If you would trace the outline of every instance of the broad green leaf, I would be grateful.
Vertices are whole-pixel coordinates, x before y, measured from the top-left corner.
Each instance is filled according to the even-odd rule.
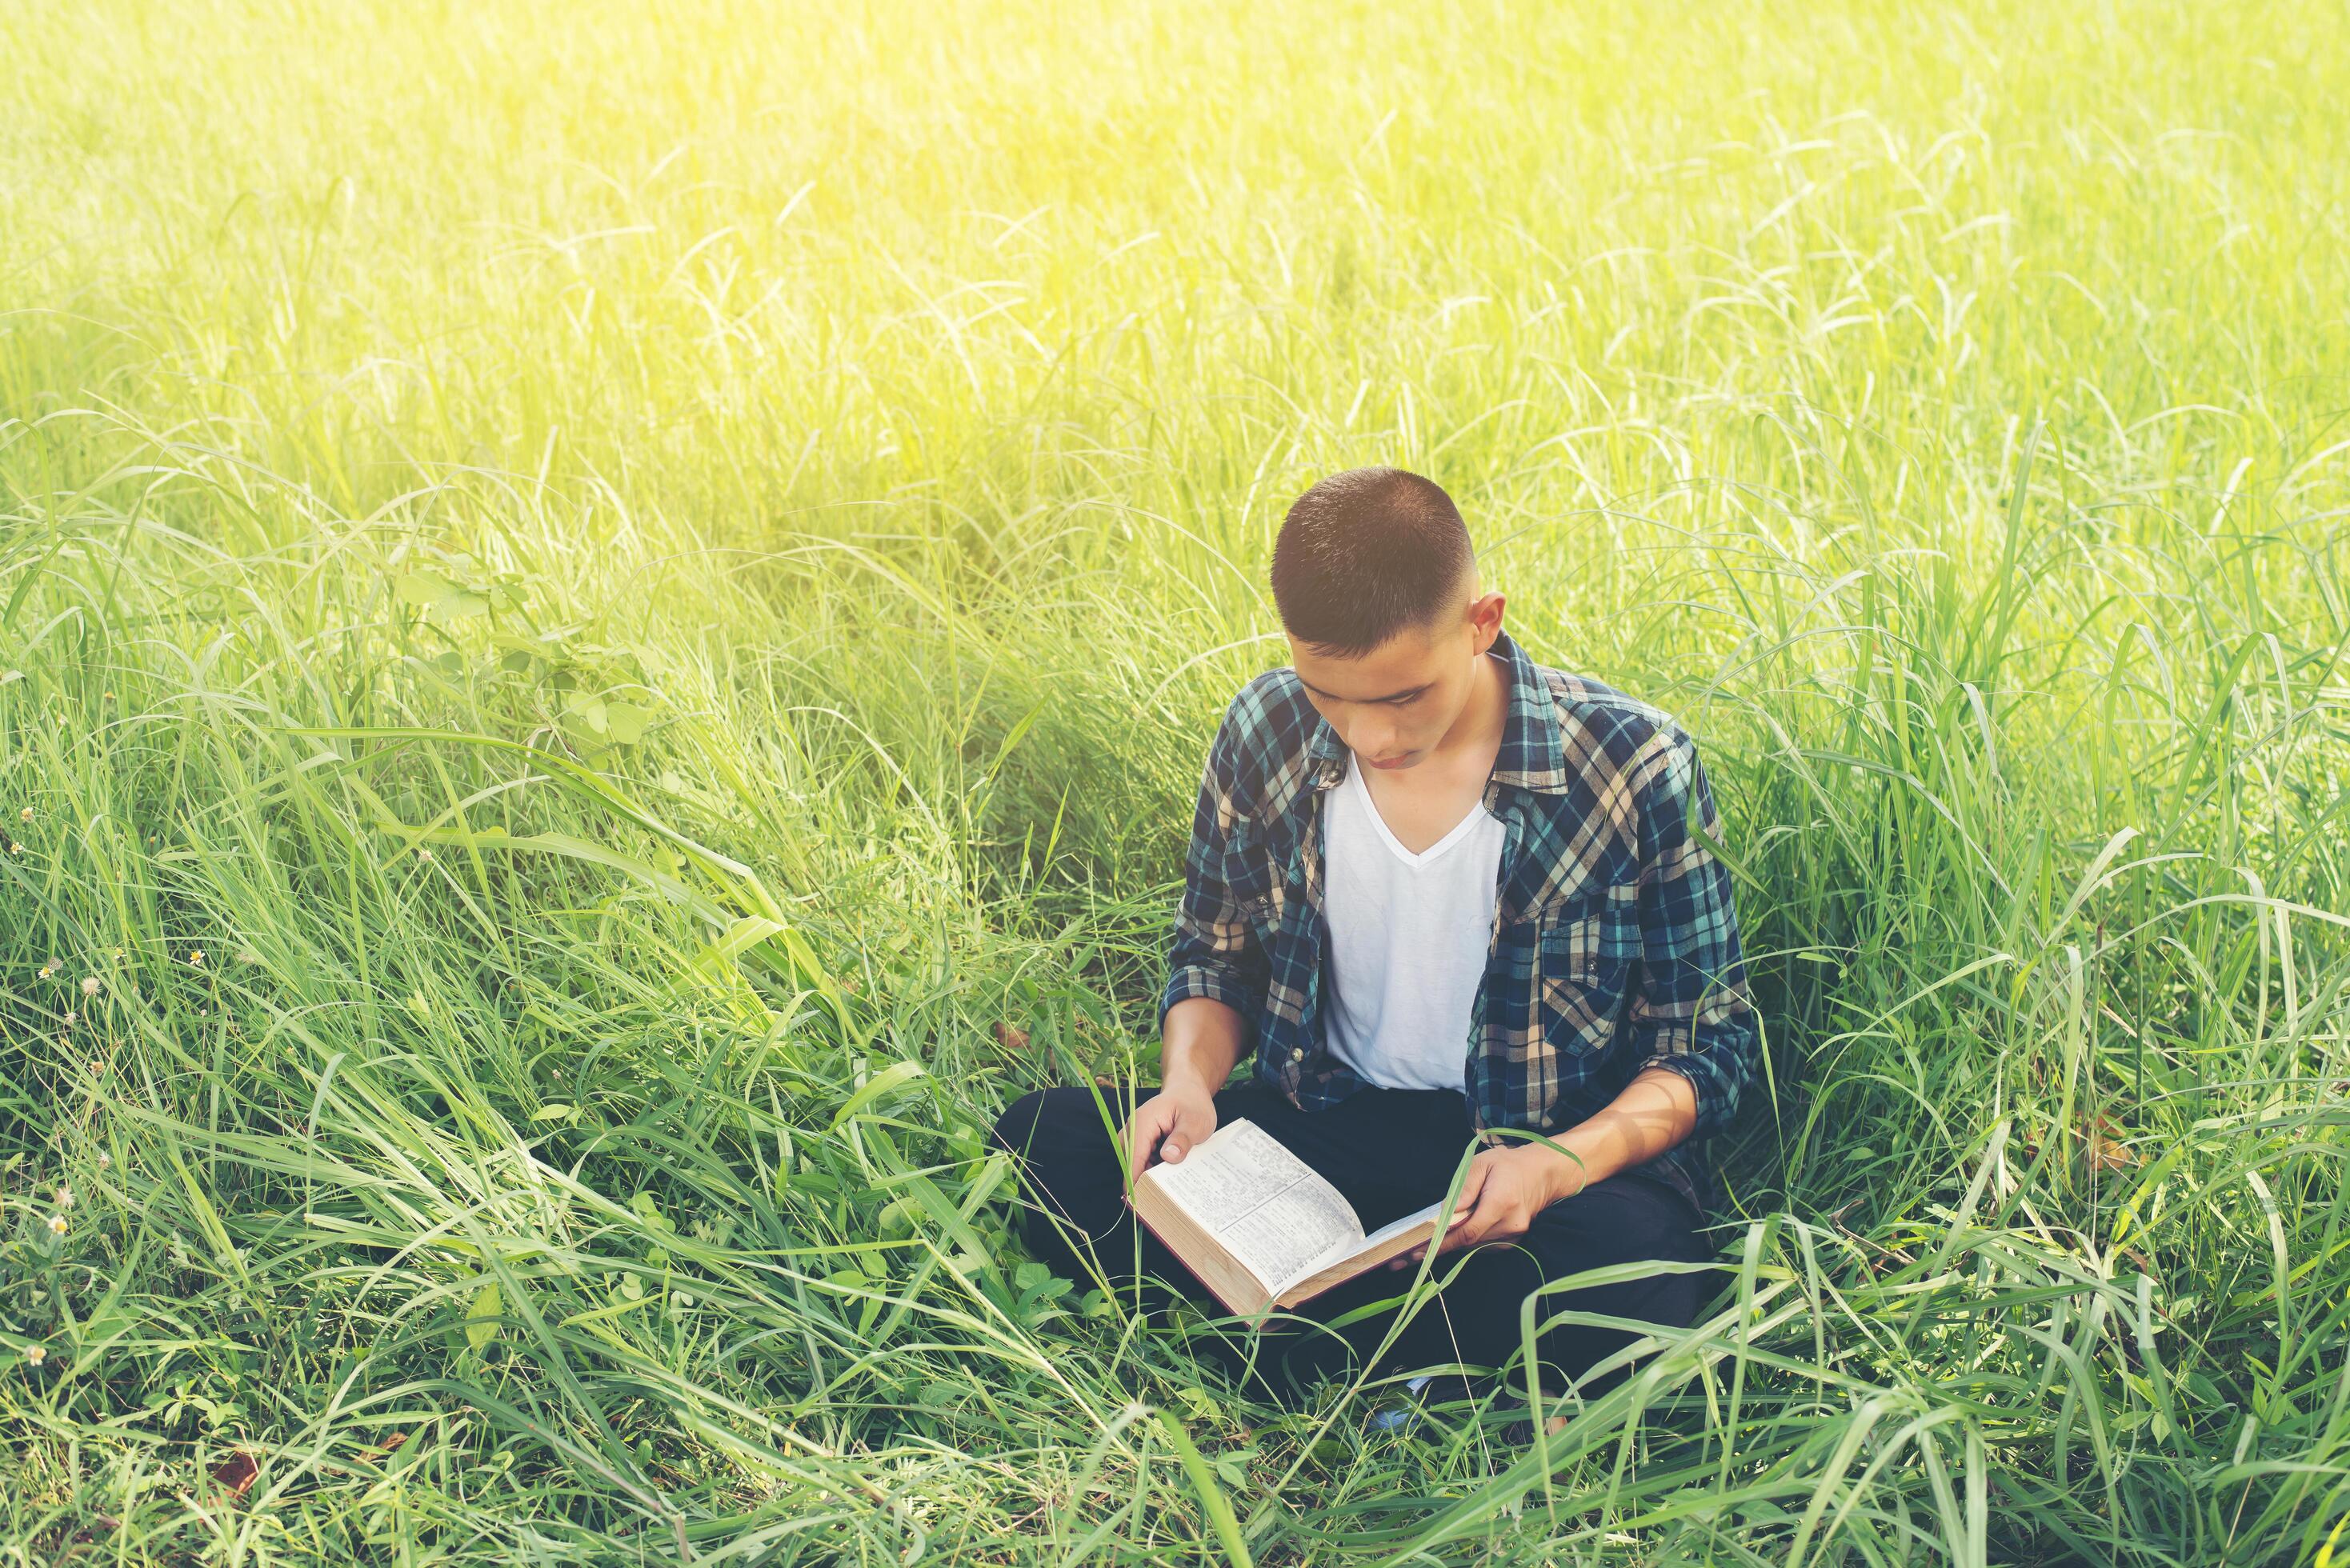
[[[428,607],[453,589],[453,585],[439,574],[426,571],[413,571],[400,575],[395,580],[394,587],[396,597],[402,602]]]
[[[454,582],[439,573],[421,570],[403,574],[395,581],[395,593],[401,601],[421,606],[428,615],[437,619],[456,619],[484,613],[491,607],[489,598],[482,593]]]
[[[498,1320],[502,1308],[502,1295],[499,1282],[492,1277],[475,1296],[466,1314],[467,1320],[465,1334],[469,1347],[477,1354],[496,1337],[500,1327]]]
[[[639,741],[655,715],[651,709],[626,701],[610,701],[606,704],[605,719],[606,732],[614,742],[620,744],[633,744]]]
[[[835,1131],[860,1111],[884,1095],[915,1078],[926,1075],[926,1070],[918,1063],[900,1061],[875,1075],[851,1095],[832,1117],[828,1129]]]

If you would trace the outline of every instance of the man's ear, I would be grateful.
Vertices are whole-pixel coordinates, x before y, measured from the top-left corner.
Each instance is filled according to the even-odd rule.
[[[1498,591],[1490,591],[1473,597],[1467,608],[1467,615],[1471,629],[1473,651],[1481,656],[1488,651],[1497,639],[1502,627],[1505,596]]]

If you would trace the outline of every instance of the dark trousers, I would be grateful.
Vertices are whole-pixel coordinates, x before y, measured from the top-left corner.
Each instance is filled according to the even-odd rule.
[[[1703,1220],[1680,1192],[1644,1175],[1619,1174],[1544,1209],[1523,1236],[1435,1259],[1430,1282],[1460,1271],[1407,1322],[1383,1355],[1374,1354],[1399,1315],[1412,1272],[1376,1268],[1268,1321],[1262,1334],[1209,1342],[1227,1365],[1283,1398],[1304,1394],[1323,1376],[1463,1366],[1474,1389],[1484,1373],[1508,1368],[1512,1383],[1523,1386],[1522,1308],[1544,1282],[1607,1264],[1649,1260],[1704,1261],[1710,1254],[1694,1232]],[[1153,1279],[1213,1307],[1205,1287],[1131,1213],[1125,1201],[1118,1136],[1104,1116],[1122,1125],[1130,1109],[1119,1091],[1055,1088],[1024,1095],[997,1122],[994,1140],[1018,1158],[1031,1206],[1021,1213],[1022,1235],[1038,1259],[1078,1283],[1137,1288],[1137,1305],[1154,1312],[1174,1300]],[[1466,1102],[1459,1092],[1361,1088],[1326,1110],[1300,1111],[1271,1087],[1251,1080],[1215,1096],[1219,1127],[1241,1117],[1255,1123],[1340,1190],[1368,1231],[1441,1199],[1473,1135]],[[1584,1311],[1675,1327],[1692,1322],[1708,1287],[1704,1273],[1661,1272],[1620,1282],[1550,1293],[1533,1303],[1535,1326],[1562,1311]],[[1540,1331],[1535,1344],[1542,1387],[1558,1393],[1634,1336],[1627,1330],[1568,1323]],[[1367,1307],[1357,1322],[1333,1321]]]

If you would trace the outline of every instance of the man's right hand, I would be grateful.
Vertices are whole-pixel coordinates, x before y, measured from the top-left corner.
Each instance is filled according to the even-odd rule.
[[[1218,1120],[1212,1096],[1194,1090],[1164,1090],[1139,1105],[1127,1127],[1128,1168],[1135,1178],[1159,1162],[1176,1163],[1215,1131]]]

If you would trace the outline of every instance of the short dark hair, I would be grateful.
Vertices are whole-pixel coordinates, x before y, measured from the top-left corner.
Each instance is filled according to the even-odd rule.
[[[1424,477],[1389,466],[1356,468],[1325,477],[1305,492],[1290,506],[1274,543],[1270,576],[1278,612],[1287,632],[1320,653],[1342,658],[1365,654],[1404,630],[1430,627],[1453,606],[1474,556],[1465,524],[1447,492]]]

